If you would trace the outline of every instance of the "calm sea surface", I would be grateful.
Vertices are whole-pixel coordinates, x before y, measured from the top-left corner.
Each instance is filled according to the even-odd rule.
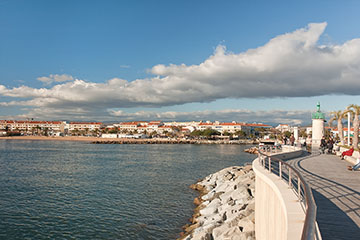
[[[198,194],[189,188],[189,185],[212,173],[229,166],[240,165],[253,160],[255,156],[242,152],[246,146],[232,145],[97,145],[81,142],[0,140],[0,239],[174,239],[179,236],[182,227],[192,215],[193,207],[192,200]]]

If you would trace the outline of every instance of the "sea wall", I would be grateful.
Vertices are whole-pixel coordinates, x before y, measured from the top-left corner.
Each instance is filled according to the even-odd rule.
[[[281,240],[290,239],[292,240],[301,239],[302,230],[304,225],[305,218],[305,214],[297,197],[294,192],[283,179],[263,168],[258,158],[253,161],[253,167],[256,177],[255,190],[256,188],[255,203],[256,210],[255,215],[255,225],[256,239],[268,239]],[[302,151],[298,149],[286,153],[276,154],[276,158],[287,159],[297,157],[301,155]]]
[[[276,175],[270,173],[261,166],[256,157],[252,165],[228,167],[208,176],[190,187],[200,192],[200,196],[193,201],[197,206],[191,219],[190,220],[191,224],[187,224],[184,228],[181,239],[189,240],[226,239],[232,240],[241,239],[251,240],[256,238],[259,239],[300,239],[304,221],[305,215],[293,190],[289,189],[288,185]],[[300,148],[285,146],[282,152],[276,153],[272,153],[272,155],[284,160],[301,156],[303,152]]]
[[[226,168],[208,176],[190,187],[200,192],[200,196],[193,201],[197,206],[191,219],[191,224],[185,225],[183,235],[181,239],[191,240],[220,239],[246,239],[248,240],[255,239],[255,202],[254,198],[255,192],[255,176],[251,165],[241,167],[237,166]]]

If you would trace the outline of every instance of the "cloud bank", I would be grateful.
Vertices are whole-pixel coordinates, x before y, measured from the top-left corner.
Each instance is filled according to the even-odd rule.
[[[123,121],[130,121],[142,119],[145,120],[153,120],[174,121],[178,120],[183,121],[201,121],[199,120],[221,121],[226,122],[230,119],[245,122],[260,122],[274,125],[278,123],[285,123],[293,125],[298,125],[309,124],[310,122],[311,111],[288,111],[282,110],[260,111],[254,111],[243,109],[223,109],[225,110],[212,111],[204,110],[206,111],[184,112],[160,112],[141,111],[133,113],[128,113],[121,110],[117,111],[109,110],[109,114]]]
[[[153,120],[172,121],[217,121],[226,122],[235,120],[239,122],[259,122],[275,126],[279,123],[284,123],[294,125],[302,125],[310,124],[311,111],[292,111],[280,110],[258,111],[254,111],[243,109],[228,109],[213,111],[206,110],[202,111],[186,112],[177,112],[169,111],[165,112],[145,111],[138,111],[132,113],[120,110],[114,110],[102,111],[95,114],[85,109],[71,109],[66,115],[70,120],[77,119],[87,121],[100,118],[104,121],[129,121],[144,120],[149,121]],[[37,109],[33,109],[30,116],[35,116],[39,119],[46,120],[49,115],[54,119],[64,119],[64,111],[61,109],[54,109],[43,111]],[[27,113],[23,115],[13,116],[0,116],[0,119],[18,119],[30,117]]]
[[[60,108],[64,112],[73,112],[87,114],[95,114],[100,111],[108,112],[112,109],[119,109],[137,107],[158,107],[197,102],[210,102],[218,99],[231,98],[264,98],[287,97],[303,97],[336,94],[359,95],[360,88],[360,39],[352,39],[340,45],[319,45],[318,41],[326,27],[327,23],[311,23],[307,27],[275,37],[263,46],[236,54],[226,50],[225,46],[220,45],[208,59],[198,65],[156,65],[149,70],[154,76],[150,78],[140,79],[131,82],[118,78],[114,78],[103,83],[88,82],[84,80],[76,79],[69,75],[62,75],[52,74],[48,77],[41,77],[37,79],[47,84],[56,83],[50,88],[34,88],[26,86],[11,88],[0,85],[0,96],[16,99],[14,101],[0,102],[0,106],[23,106],[37,112],[50,114]]]

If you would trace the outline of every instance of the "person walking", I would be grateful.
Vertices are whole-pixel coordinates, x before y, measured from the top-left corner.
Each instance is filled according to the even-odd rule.
[[[325,137],[323,136],[321,140],[320,146],[322,154],[323,153],[324,155],[326,146],[327,145]]]
[[[283,139],[283,144],[286,145],[287,143],[287,137],[285,135]]]
[[[290,136],[290,140],[291,146],[294,146],[295,138],[293,134]]]
[[[330,137],[327,143],[328,151],[329,154],[332,154],[333,152],[333,148],[334,142],[332,138],[333,137]]]

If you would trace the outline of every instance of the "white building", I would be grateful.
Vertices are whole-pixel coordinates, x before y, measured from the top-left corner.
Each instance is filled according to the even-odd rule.
[[[1,120],[0,123],[0,129],[6,129],[6,128],[11,131],[15,131],[30,132],[36,130],[47,130],[54,133],[60,132],[64,132],[64,130],[66,126],[66,122],[60,121],[34,121],[14,120]]]
[[[82,131],[90,131],[99,130],[102,124],[101,122],[70,122],[68,125],[68,130],[71,131],[77,130]]]
[[[114,125],[118,127],[120,131],[133,131],[137,130],[138,126],[140,126],[140,123],[138,122],[122,122],[122,123]]]
[[[202,122],[200,121],[196,121],[182,122],[178,122],[174,121],[172,122],[164,122],[165,127],[166,126],[183,127],[187,127],[189,126],[196,127]]]
[[[212,129],[217,131],[221,133],[227,132],[232,133],[234,133],[238,131],[244,131],[245,133],[249,133],[251,129],[254,124],[239,123],[235,122],[227,123],[221,123],[217,121],[213,122],[215,123],[209,122],[203,122],[198,125],[197,129],[200,130]],[[259,127],[267,126],[269,125],[255,125]]]
[[[231,133],[235,133],[236,131],[240,131],[244,130],[245,124],[243,123],[239,123],[233,122],[231,123],[220,123],[218,126],[222,127],[220,129],[219,127],[221,133],[226,132],[224,131]]]
[[[214,129],[214,123],[210,122],[202,122],[198,124],[197,129],[199,130]]]
[[[160,126],[159,128],[158,126],[157,133],[160,133],[161,134],[166,132],[171,133],[173,132],[173,128],[170,126]]]
[[[276,127],[275,128],[275,129],[283,133],[287,131],[291,132],[291,128],[290,125],[286,124],[280,124]]]
[[[148,123],[147,126],[147,131],[150,132],[157,132],[158,134],[159,127],[163,126],[162,122],[160,121],[152,121]]]

